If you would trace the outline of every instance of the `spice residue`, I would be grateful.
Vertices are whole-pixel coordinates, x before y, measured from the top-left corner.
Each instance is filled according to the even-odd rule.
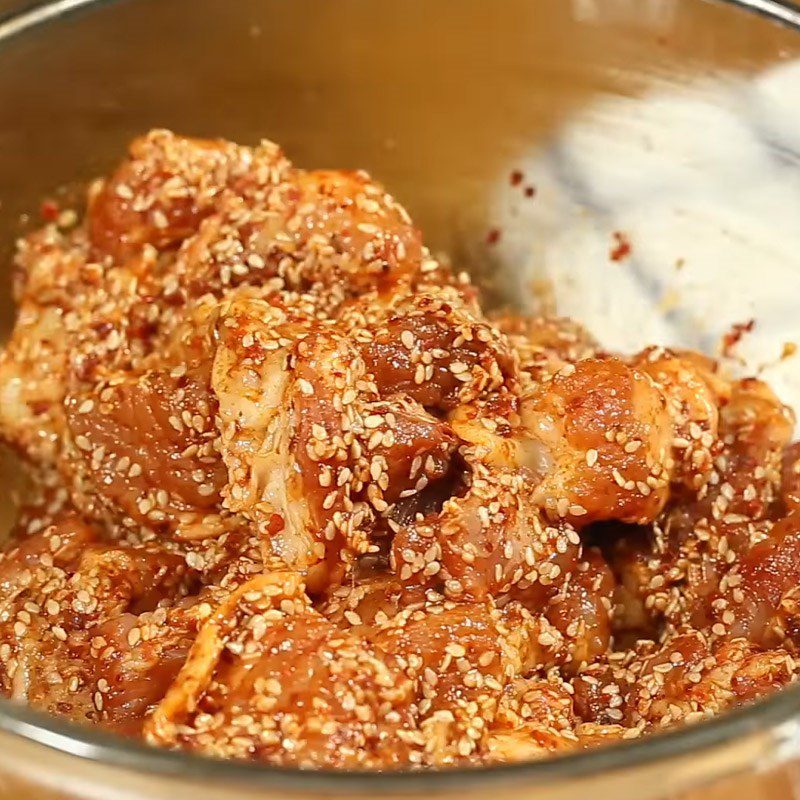
[[[726,357],[732,357],[734,348],[739,344],[744,334],[751,333],[755,326],[755,320],[751,318],[745,322],[735,323],[730,327],[729,331],[724,334],[722,338],[722,354]]]
[[[610,259],[615,262],[622,261],[630,255],[632,248],[630,242],[625,233],[618,231],[614,231],[612,235],[614,243],[609,253]]]
[[[39,211],[42,219],[47,222],[55,222],[59,215],[60,211],[60,206],[55,200],[47,199],[41,202]]]

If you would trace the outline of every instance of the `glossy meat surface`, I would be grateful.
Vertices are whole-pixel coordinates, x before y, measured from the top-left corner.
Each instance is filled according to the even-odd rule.
[[[90,188],[85,218],[46,226],[20,241],[15,262],[16,325],[0,356],[0,440],[15,449],[35,488],[0,556],[0,693],[38,708],[168,748],[300,768],[418,769],[536,759],[696,722],[795,682],[800,631],[800,451],[791,441],[795,419],[764,383],[725,375],[709,357],[655,346],[635,355],[607,352],[573,320],[486,313],[475,286],[431,257],[405,209],[364,172],[298,169],[269,141],[254,148],[155,131],[134,141],[122,165]]]

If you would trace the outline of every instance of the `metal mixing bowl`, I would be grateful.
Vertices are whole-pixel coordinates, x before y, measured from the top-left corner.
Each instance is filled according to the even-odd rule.
[[[571,313],[585,312],[613,343],[663,322],[666,339],[706,335],[734,315],[770,305],[765,347],[775,346],[793,334],[794,314],[778,314],[800,276],[793,209],[800,197],[793,140],[800,106],[800,73],[785,72],[800,54],[800,13],[787,3],[759,0],[726,3],[701,0],[383,0],[62,0],[21,11],[14,0],[0,3],[0,101],[0,247],[6,264],[14,238],[31,223],[42,197],[61,195],[115,163],[129,138],[153,126],[250,142],[269,136],[303,166],[366,167],[409,207],[432,247],[485,278],[496,301],[526,306],[554,299]],[[0,797],[126,799],[318,798],[334,796],[548,798],[689,798],[794,796],[796,760],[800,760],[800,690],[788,690],[759,704],[689,729],[545,762],[473,771],[383,775],[312,773],[219,762],[153,750],[0,703]],[[602,251],[621,219],[639,234],[630,274]],[[738,275],[735,290],[726,291],[715,272],[713,231],[725,233],[725,266]],[[692,251],[694,275],[675,297],[665,271],[682,267],[682,247]],[[3,461],[2,526],[9,525],[18,469]],[[6,330],[13,315],[6,279],[0,293],[0,318]],[[676,223],[659,232],[657,249],[643,233],[652,219]],[[776,380],[792,392],[793,372],[775,364]],[[755,235],[730,224],[741,217],[759,222]],[[676,220],[688,217],[696,224],[689,238]],[[509,175],[523,169],[523,183]]]

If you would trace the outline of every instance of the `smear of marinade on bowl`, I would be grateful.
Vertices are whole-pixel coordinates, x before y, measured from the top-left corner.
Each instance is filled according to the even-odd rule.
[[[732,379],[704,355],[653,347],[634,355],[607,353],[573,320],[487,314],[470,280],[433,259],[405,210],[364,172],[298,170],[273,143],[252,148],[155,131],[135,141],[115,173],[91,186],[85,219],[53,222],[20,242],[15,262],[16,326],[0,358],[0,436],[19,453],[35,487],[0,558],[0,686],[6,697],[169,748],[291,766],[383,769],[532,760],[698,721],[795,681],[800,620],[800,451],[790,444],[794,418],[764,382]]]

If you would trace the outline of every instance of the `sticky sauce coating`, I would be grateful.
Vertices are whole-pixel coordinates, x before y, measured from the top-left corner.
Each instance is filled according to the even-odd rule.
[[[296,169],[271,142],[253,148],[154,131],[133,142],[126,160],[89,190],[85,216],[63,214],[19,242],[15,263],[16,325],[0,357],[0,438],[17,452],[34,485],[0,557],[0,693],[57,715],[179,750],[302,768],[404,769],[531,760],[697,722],[795,682],[800,629],[800,449],[791,443],[794,417],[762,381],[732,379],[706,356],[654,347],[633,355],[606,352],[573,320],[488,313],[470,280],[432,258],[405,209],[365,173]]]

